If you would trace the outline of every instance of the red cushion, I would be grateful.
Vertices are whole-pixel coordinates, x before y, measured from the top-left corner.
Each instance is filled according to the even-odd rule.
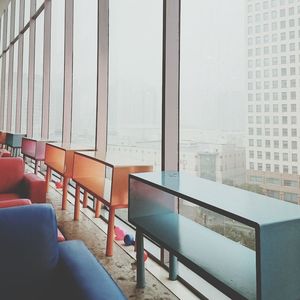
[[[32,202],[28,199],[14,199],[10,200],[4,200],[0,201],[0,208],[2,208],[18,206],[30,205],[31,203]]]
[[[0,201],[6,200],[19,199],[20,197],[20,195],[19,194],[11,193],[2,193],[4,194],[0,194]]]
[[[5,149],[0,149],[0,157],[11,157],[11,155],[10,151],[9,151]]]
[[[3,158],[1,156],[0,161],[0,193],[6,193],[15,192],[18,188],[23,179],[24,175],[24,162],[22,158],[7,158],[9,157]]]

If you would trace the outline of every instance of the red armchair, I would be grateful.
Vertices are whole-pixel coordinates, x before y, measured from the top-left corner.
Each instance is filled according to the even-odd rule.
[[[0,158],[0,201],[7,200],[15,199],[24,198],[30,199],[32,203],[44,203],[46,200],[46,184],[45,180],[40,178],[34,174],[24,174],[25,167],[24,166],[24,162],[22,158],[14,158],[6,157],[4,158]]]

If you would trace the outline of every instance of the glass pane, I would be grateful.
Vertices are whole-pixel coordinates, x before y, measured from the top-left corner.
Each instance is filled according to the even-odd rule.
[[[12,122],[11,129],[13,133],[15,131],[16,115],[16,105],[17,87],[17,77],[18,59],[18,40],[14,45],[14,51],[13,70],[13,81],[12,100]]]
[[[36,3],[36,9],[37,11],[44,2],[44,0],[37,0]]]
[[[73,80],[73,95],[72,118],[72,142],[79,144],[93,146],[95,145],[96,117],[96,101],[97,79],[97,6],[98,0],[90,0],[87,6],[85,0],[78,0],[74,2],[74,43]]]
[[[299,203],[300,192],[299,183],[299,129],[297,124],[299,112],[299,75],[296,70],[299,66],[299,46],[296,42],[295,19],[300,16],[296,1],[280,1],[280,14],[278,1],[272,1],[273,8],[268,1],[261,2],[246,1],[212,0],[204,1],[190,0],[181,2],[181,48],[180,67],[181,71],[180,84],[181,99],[180,118],[180,169],[203,178],[294,203]],[[254,248],[254,232],[238,223],[204,209],[197,209],[181,200],[179,208],[180,213],[250,248]],[[281,13],[290,13],[288,20],[283,19]]]
[[[152,165],[154,169],[160,169],[161,159],[161,106],[162,84],[162,28],[163,0],[111,0],[110,4],[109,39],[110,48],[109,57],[109,94],[108,117],[108,152],[110,156],[114,156],[125,161],[129,160]]]
[[[19,18],[20,14],[19,16],[20,12],[20,0],[16,0],[15,9],[15,35],[16,37],[19,33]]]
[[[33,126],[33,136],[37,138],[41,138],[42,115],[42,99],[43,77],[43,46],[44,24],[44,10],[36,20],[36,31],[35,62],[35,70],[34,93],[34,103]]]
[[[30,2],[32,1],[28,0],[25,0],[24,15],[24,24],[25,26],[28,22],[30,18]]]
[[[22,99],[21,120],[21,129],[22,133],[26,132],[27,128],[27,109],[28,89],[28,81],[29,51],[29,30],[28,28],[24,34],[23,57],[23,68],[22,89]]]
[[[63,102],[64,71],[64,55],[62,55],[64,52],[64,15],[65,5],[64,1],[60,0],[52,0],[52,15],[51,42],[51,65],[50,98],[49,128],[49,136],[50,140],[61,141],[62,139],[62,124]]]

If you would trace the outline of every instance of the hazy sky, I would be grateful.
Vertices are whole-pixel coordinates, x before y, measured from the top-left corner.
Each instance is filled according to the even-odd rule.
[[[192,0],[182,0],[181,37],[181,103],[182,111],[181,118],[182,126],[188,128],[238,130],[246,127],[246,115],[245,111],[246,103],[245,93],[246,89],[245,80],[246,70],[246,27],[245,22],[246,2],[239,0],[208,0],[204,1]]]

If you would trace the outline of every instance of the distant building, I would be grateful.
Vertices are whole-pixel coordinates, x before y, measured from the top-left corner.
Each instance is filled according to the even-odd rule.
[[[300,10],[295,1],[248,1],[247,6],[248,78],[248,133],[247,158],[247,183],[260,185],[264,189],[264,193],[277,198],[299,204],[299,151],[300,121],[299,117],[300,109],[299,99],[300,93],[300,68],[299,44],[300,22]]]

